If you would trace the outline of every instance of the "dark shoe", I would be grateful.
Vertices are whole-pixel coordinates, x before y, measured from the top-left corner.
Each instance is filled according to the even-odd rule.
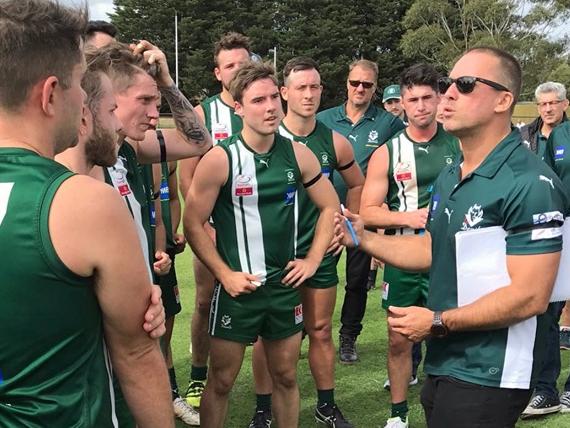
[[[358,355],[356,349],[356,337],[340,335],[339,339],[340,343],[339,348],[339,358],[341,363],[352,364],[358,361]]]
[[[353,425],[345,419],[341,411],[336,405],[331,405],[327,403],[317,407],[315,411],[315,419],[320,423],[332,428],[353,428]]]
[[[560,336],[560,349],[563,350],[570,350],[570,330],[565,328],[561,329],[559,334]]]
[[[272,414],[270,410],[262,411],[264,410],[257,410],[252,419],[248,427],[249,428],[267,428],[271,427],[272,419]]]
[[[529,403],[521,415],[521,419],[526,419],[530,418],[558,412],[561,410],[561,405],[558,397],[549,397],[545,395],[541,394],[537,394],[531,398]]]

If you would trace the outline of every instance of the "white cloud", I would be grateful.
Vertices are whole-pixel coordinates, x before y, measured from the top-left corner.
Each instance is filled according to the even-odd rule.
[[[89,8],[90,14],[90,19],[95,20],[109,20],[107,13],[112,13],[114,10],[113,0],[88,0],[87,3]],[[81,0],[60,0],[63,4],[74,5],[79,5],[83,3]]]

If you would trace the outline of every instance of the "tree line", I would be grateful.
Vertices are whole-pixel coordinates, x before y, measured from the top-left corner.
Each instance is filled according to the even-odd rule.
[[[179,71],[180,85],[184,92],[196,102],[219,91],[219,84],[213,76],[213,47],[216,40],[227,31],[238,31],[250,37],[253,51],[269,62],[273,60],[273,48],[277,49],[277,69],[281,70],[286,61],[295,56],[307,55],[319,62],[324,88],[322,108],[339,104],[345,100],[348,64],[356,59],[365,58],[377,62],[380,70],[379,89],[397,81],[399,73],[407,66],[420,61],[433,63],[443,74],[447,72],[458,55],[466,49],[480,45],[490,45],[507,49],[519,59],[523,68],[523,85],[522,100],[532,101],[534,88],[545,80],[556,80],[570,86],[570,67],[568,59],[569,37],[555,37],[555,32],[570,16],[570,0],[414,0],[362,0],[351,3],[337,0],[161,0],[114,0],[116,11],[109,17],[119,30],[120,40],[128,42],[144,37],[164,49],[174,73],[174,19],[178,16],[179,44]]]

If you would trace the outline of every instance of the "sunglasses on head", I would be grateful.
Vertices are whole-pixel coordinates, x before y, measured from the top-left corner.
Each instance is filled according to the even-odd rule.
[[[458,91],[463,94],[471,93],[474,89],[477,82],[479,82],[489,86],[499,91],[512,92],[507,88],[499,83],[485,79],[477,77],[469,76],[463,76],[455,79],[448,77],[442,77],[438,79],[438,83],[439,89],[440,94],[445,94],[451,85],[455,83]]]
[[[375,83],[371,82],[356,80],[349,80],[349,83],[352,87],[357,88],[361,85],[366,89],[369,89],[373,87]]]

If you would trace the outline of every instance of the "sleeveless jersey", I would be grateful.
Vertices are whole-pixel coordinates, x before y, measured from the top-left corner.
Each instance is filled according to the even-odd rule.
[[[2,328],[0,354],[0,426],[5,427],[113,427],[114,413],[109,360],[103,341],[102,316],[94,290],[93,278],[80,277],[68,269],[60,260],[51,242],[48,226],[49,213],[54,195],[61,184],[73,174],[62,165],[28,150],[3,147],[0,151],[0,241],[5,251],[0,260],[2,279],[0,283],[0,321]]]
[[[116,188],[125,201],[134,219],[144,256],[147,261],[148,272],[152,281],[153,275],[152,265],[154,261],[155,235],[155,214],[153,196],[152,165],[140,165],[137,160],[135,151],[125,140],[119,149],[117,162],[114,166],[104,169],[106,182]]]
[[[229,171],[228,180],[221,189],[213,210],[212,216],[216,227],[216,243],[219,254],[232,270],[252,273],[268,284],[280,284],[285,266],[294,256],[294,202],[297,191],[302,186],[301,175],[290,141],[276,133],[274,143],[269,152],[260,154],[253,151],[239,134],[219,143],[226,153],[229,161]]]
[[[414,142],[408,135],[405,129],[401,131],[386,142],[389,155],[388,184],[387,202],[390,210],[404,212],[417,210],[428,206],[430,200],[431,188],[440,172],[448,165],[452,164],[460,152],[459,143],[455,137],[444,131],[439,124],[436,134],[429,142],[421,143]]]
[[[241,117],[235,114],[235,110],[223,102],[219,94],[208,98],[201,103],[204,112],[205,120],[205,125],[212,137],[214,146],[220,141],[240,132],[243,126]]]
[[[279,128],[279,132],[282,136],[305,145],[315,154],[321,166],[321,171],[324,176],[332,181],[332,172],[338,168],[338,164],[334,147],[332,130],[321,122],[317,120],[315,128],[308,136],[299,136],[295,135],[288,130],[282,122]],[[295,205],[296,223],[296,255],[301,257],[306,255],[309,250],[314,236],[316,224],[320,213],[318,208],[311,201],[303,186],[298,191]]]

